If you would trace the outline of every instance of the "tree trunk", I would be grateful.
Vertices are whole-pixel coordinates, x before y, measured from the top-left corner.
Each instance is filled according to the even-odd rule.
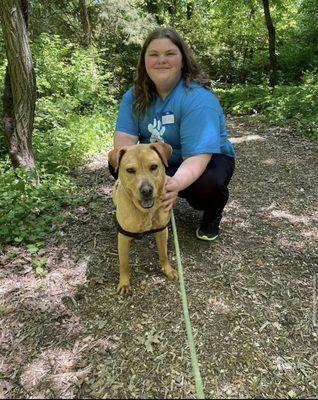
[[[84,44],[87,48],[88,47],[92,46],[92,38],[91,31],[88,14],[86,3],[86,0],[79,0],[79,4],[81,21],[84,34]]]
[[[94,54],[93,44],[92,40],[92,36],[89,19],[86,2],[86,0],[79,0],[79,4],[81,21],[84,35],[84,45],[89,51],[91,62],[92,74],[92,78],[95,79],[97,78],[97,71]]]
[[[245,42],[244,38],[241,46],[243,54],[242,67],[241,65],[240,72],[240,82],[242,83],[246,83],[247,77],[248,77],[249,67],[253,57],[253,48],[251,47],[249,42]],[[248,17],[248,23],[252,25],[252,21],[255,16],[256,10],[253,3],[251,3],[250,6],[250,11]]]
[[[269,82],[269,87],[270,85],[273,89],[274,88],[277,82],[277,65],[276,48],[275,50],[276,45],[276,41],[275,37],[276,35],[276,31],[272,21],[269,4],[269,0],[262,0],[264,11],[265,20],[268,32],[269,44],[269,61],[270,65]]]
[[[2,0],[0,15],[2,26],[8,64],[6,71],[3,101],[4,109],[4,132],[9,151],[10,158],[13,166],[35,171],[35,161],[32,150],[32,136],[36,95],[36,86],[31,54],[28,38],[27,26],[28,22],[28,5],[27,0]]]

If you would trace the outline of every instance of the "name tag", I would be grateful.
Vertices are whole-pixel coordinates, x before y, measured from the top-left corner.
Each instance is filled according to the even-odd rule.
[[[174,124],[175,121],[173,112],[169,111],[168,111],[162,114],[162,123],[163,125]]]

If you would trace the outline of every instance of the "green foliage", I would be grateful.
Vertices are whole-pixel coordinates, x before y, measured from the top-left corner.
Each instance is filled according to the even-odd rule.
[[[254,85],[265,83],[268,79],[269,62],[268,45],[268,33],[266,27],[262,2],[258,0],[226,0],[218,1],[212,0],[184,1],[177,0],[173,2],[166,0],[161,0],[156,2],[140,1],[140,7],[154,13],[159,24],[173,26],[185,37],[210,78],[217,81],[235,84],[250,83]],[[318,34],[318,4],[316,0],[282,0],[276,1],[269,1],[271,14],[276,31],[276,49],[280,83],[298,83],[304,71],[316,68],[318,64],[317,38]]]
[[[280,80],[285,83],[300,82],[302,75],[309,70],[314,71],[318,66],[318,49],[317,45],[318,29],[318,4],[316,0],[303,0],[298,3],[298,7],[294,6],[292,15],[290,15],[289,24],[286,23],[278,38],[278,59],[280,74]]]
[[[318,124],[317,120],[318,110],[318,93],[317,74],[313,73],[309,73],[304,76],[304,84],[297,86],[278,85],[272,93],[267,86],[238,85],[231,88],[215,88],[215,91],[219,98],[226,112],[236,115],[243,114],[260,113],[271,122],[281,125],[289,125],[294,127],[298,132],[314,138],[318,138]]]
[[[63,171],[83,164],[89,160],[93,155],[110,145],[114,121],[113,115],[102,115],[98,113],[88,116],[84,115],[70,114],[65,121],[64,116],[58,119],[59,113],[54,114],[55,109],[48,108],[46,117],[50,111],[50,123],[57,125],[52,129],[43,129],[47,121],[39,113],[36,118],[36,126],[41,126],[41,129],[37,128],[34,133],[34,150],[36,158],[49,172],[58,171]],[[51,106],[52,102],[45,105]]]
[[[48,258],[46,257],[37,257],[32,260],[32,264],[35,268],[35,271],[36,275],[43,276],[45,276],[47,273],[47,269],[46,271],[43,267],[47,264]]]
[[[28,243],[43,241],[47,234],[55,231],[62,217],[61,212],[62,208],[69,205],[76,204],[79,200],[76,195],[75,186],[71,179],[65,175],[57,173],[53,174],[47,174],[45,170],[40,170],[41,183],[37,186],[34,182],[23,169],[14,169],[9,166],[9,163],[1,162],[0,167],[0,241],[19,243],[23,242]]]
[[[42,34],[33,45],[34,56],[36,60],[37,85],[39,94],[36,106],[35,125],[33,144],[36,159],[49,172],[60,171],[80,165],[87,161],[93,154],[99,151],[108,144],[113,130],[114,116],[113,108],[115,101],[108,89],[108,80],[112,73],[102,74],[97,66],[92,60],[90,52],[63,40],[59,37]],[[99,61],[98,54],[94,54],[94,61]]]
[[[317,118],[318,112],[318,85],[305,84],[300,86],[280,86],[276,88],[274,96],[266,98],[267,106],[264,113],[269,117],[272,122],[282,125],[286,124],[294,126],[298,132],[314,138],[318,138],[318,122]]]
[[[174,1],[162,0],[151,1],[145,0],[119,0],[115,2],[109,0],[87,1],[89,17],[95,45],[100,51],[104,64],[102,68],[113,71],[110,80],[117,93],[121,94],[132,82],[140,46],[146,34],[156,26],[173,26],[185,36],[211,78],[222,82],[259,84],[264,83],[268,73],[268,34],[266,29],[262,2],[258,0],[221,0]],[[269,2],[271,14],[276,31],[276,48],[280,83],[297,83],[305,70],[315,69],[318,65],[317,37],[318,33],[318,4],[316,0],[273,0]],[[31,41],[36,40],[44,32],[52,37],[58,35],[71,43],[78,44],[82,42],[83,32],[79,15],[79,3],[75,0],[60,0],[56,2],[45,0],[29,1],[31,9],[30,18]]]
[[[97,52],[92,53],[90,50],[82,48],[70,42],[63,40],[57,35],[50,35],[42,33],[35,41],[32,45],[33,58],[36,60],[35,67],[37,78],[37,86],[39,98],[45,97],[54,103],[63,113],[75,112],[85,114],[90,113],[99,108],[104,109],[105,106],[114,104],[114,100],[113,96],[109,91],[109,87],[108,82],[112,74],[108,71],[103,70],[103,62]]]
[[[105,60],[104,68],[113,72],[111,79],[110,77],[111,85],[118,98],[130,87],[134,79],[135,72],[141,44],[149,32],[156,28],[155,16],[143,9],[136,0],[119,0],[115,2],[110,0],[102,0],[99,5],[100,11],[95,27],[94,34],[102,55],[104,62]]]
[[[223,86],[215,86],[214,90],[220,99],[223,108],[226,113],[230,113],[236,115],[249,114],[264,111],[265,107],[264,99],[269,93],[269,88],[263,85],[254,86],[250,85],[236,85],[231,88],[229,87],[224,88]]]
[[[31,36],[31,40],[39,36],[43,31],[52,35],[57,34],[71,40],[77,37],[80,41],[81,22],[79,16],[79,0],[59,0],[55,1],[49,0],[30,0],[28,1],[30,9],[29,17],[30,21],[29,25],[29,29]]]
[[[222,82],[235,83],[249,82],[258,83],[264,81],[268,61],[267,46],[267,36],[261,3],[257,1],[241,2],[228,1],[218,2],[201,1],[195,4],[191,17],[184,22],[174,18],[174,24],[178,30],[184,33],[207,74],[211,78]]]

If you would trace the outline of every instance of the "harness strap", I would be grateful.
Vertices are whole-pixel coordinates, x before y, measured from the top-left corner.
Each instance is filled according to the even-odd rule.
[[[120,226],[118,222],[117,223],[117,230],[120,234],[121,233],[126,236],[133,238],[137,240],[141,240],[144,236],[162,231],[169,225],[163,226],[165,227],[158,228],[143,232],[138,233],[130,232],[125,230]]]

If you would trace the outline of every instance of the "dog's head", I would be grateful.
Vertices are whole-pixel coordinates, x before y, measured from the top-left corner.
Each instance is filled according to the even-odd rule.
[[[163,194],[165,181],[165,166],[168,166],[168,159],[172,153],[172,149],[170,145],[162,142],[158,142],[150,144],[141,144],[137,145],[120,147],[110,151],[108,155],[108,162],[118,171],[120,181],[129,193],[134,204],[140,209],[147,209],[152,208],[156,201],[159,202],[159,197]]]

